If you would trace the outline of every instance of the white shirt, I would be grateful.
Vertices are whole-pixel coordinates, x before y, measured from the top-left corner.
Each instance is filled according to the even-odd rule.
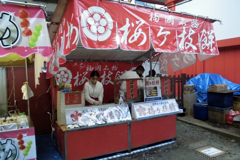
[[[140,78],[136,71],[126,71],[121,77],[120,75],[120,79],[131,79]],[[124,97],[125,98],[124,94],[126,91],[126,81],[123,81],[120,87],[120,96]],[[139,89],[140,89],[144,88],[145,84],[144,86],[144,80],[137,80],[137,85]]]
[[[97,81],[96,85],[92,84],[91,81],[89,81],[84,84],[84,89],[85,97],[86,101],[87,101],[92,104],[93,104],[95,100],[90,97],[97,98],[99,99],[97,100],[102,102],[103,100],[103,95],[104,91],[102,83],[101,83]]]

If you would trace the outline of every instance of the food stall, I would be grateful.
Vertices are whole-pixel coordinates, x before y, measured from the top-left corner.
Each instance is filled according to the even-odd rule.
[[[47,29],[45,17],[45,6],[40,4],[26,3],[5,0],[1,2],[0,10],[1,12],[0,25],[1,35],[0,60],[0,66],[17,66],[26,65],[26,81],[21,89],[23,93],[23,99],[28,101],[28,113],[20,113],[15,104],[16,109],[10,111],[5,115],[1,115],[0,122],[0,154],[0,159],[11,159],[15,160],[20,159],[36,159],[37,157],[36,153],[35,130],[30,117],[30,110],[29,99],[33,94],[28,84],[28,71],[27,66],[28,62],[33,62],[33,59],[35,52],[41,56],[35,56],[35,61],[37,61],[39,57],[48,57],[52,55],[51,45]]]
[[[191,59],[196,58],[195,54],[210,55],[219,55],[212,24],[215,20],[183,13],[174,12],[166,9],[148,8],[117,1],[79,0],[73,0],[68,2],[65,12],[52,43],[54,54],[48,65],[48,77],[56,76],[57,86],[61,83],[76,85],[80,84],[79,77],[82,76],[81,85],[87,81],[85,71],[90,71],[97,70],[89,65],[84,65],[83,60],[93,64],[95,60],[102,64],[118,61],[118,63],[124,62],[143,62],[158,53],[166,53],[171,57],[171,61],[175,63],[179,60],[178,56],[188,64]],[[54,91],[58,115],[55,125],[58,150],[64,159],[83,159],[101,156],[119,152],[130,153],[134,153],[136,149],[146,146],[154,147],[166,141],[174,143],[176,135],[176,114],[181,112],[175,99],[162,99],[159,89],[161,88],[160,83],[161,79],[158,77],[151,77],[144,79],[121,79],[115,78],[114,83],[114,90],[104,93],[114,95],[115,104],[109,104],[98,106],[85,107],[84,93],[76,90],[72,88],[67,91]],[[126,97],[123,99],[124,103],[119,100],[119,81],[126,81],[127,90]],[[136,85],[139,80],[145,80],[144,100],[140,100],[143,96]],[[65,67],[72,64],[80,70],[73,77],[70,67]],[[106,69],[103,73],[105,74],[110,69]],[[75,62],[66,62],[69,60],[75,60]],[[106,77],[102,77],[104,83]],[[75,65],[79,61],[79,65]]]

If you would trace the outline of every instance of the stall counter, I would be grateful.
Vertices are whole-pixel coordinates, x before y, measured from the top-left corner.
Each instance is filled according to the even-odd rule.
[[[57,120],[55,124],[57,144],[58,149],[63,159],[73,160],[80,159],[84,159],[96,157],[124,151],[129,151],[129,152],[133,149],[165,141],[174,139],[176,136],[176,114],[159,117],[154,117],[146,119],[131,121],[110,124],[88,127],[70,130],[67,130],[66,126],[61,126]]]

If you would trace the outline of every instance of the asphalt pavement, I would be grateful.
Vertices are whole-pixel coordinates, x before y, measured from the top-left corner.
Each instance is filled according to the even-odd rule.
[[[134,154],[134,155],[118,158],[115,160],[207,160],[211,159],[220,160],[240,160],[240,143],[238,139],[235,139],[225,135],[226,134],[221,134],[217,132],[213,132],[211,130],[194,125],[177,120],[176,143],[163,147],[156,148],[151,150]],[[211,146],[215,148],[219,149],[225,152],[223,155],[213,158],[208,157],[196,151],[196,149],[208,146]],[[240,131],[239,125],[235,129]]]

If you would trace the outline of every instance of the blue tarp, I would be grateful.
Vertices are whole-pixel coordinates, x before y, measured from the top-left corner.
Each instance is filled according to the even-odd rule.
[[[228,86],[228,90],[236,90],[240,91],[240,85],[232,82],[224,78],[220,75],[217,74],[203,73],[201,74],[200,74],[195,77],[190,79],[186,84],[194,84],[196,88],[197,96],[197,100],[200,102],[206,101],[207,99],[207,90],[208,90],[210,85],[219,84],[226,84]],[[240,95],[240,92],[234,92],[234,95]]]

